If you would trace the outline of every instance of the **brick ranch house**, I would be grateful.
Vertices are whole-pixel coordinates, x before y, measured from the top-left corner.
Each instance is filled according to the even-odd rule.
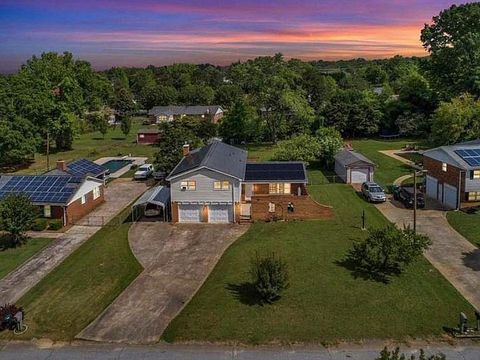
[[[427,172],[426,179],[426,195],[430,198],[437,199],[446,209],[461,209],[480,205],[480,140],[468,142],[449,146],[443,146],[423,152],[423,164],[424,168]]]
[[[156,106],[149,110],[148,113],[151,122],[158,124],[162,122],[171,121],[179,119],[186,116],[194,117],[202,119],[209,119],[213,123],[218,123],[224,114],[222,107],[217,105],[212,105],[208,106]]]
[[[253,220],[300,219],[316,219],[333,217],[332,209],[313,200],[307,193],[307,175],[303,162],[265,162],[259,163],[247,162],[247,151],[216,141],[210,145],[190,151],[188,144],[184,146],[184,156],[167,178],[170,183],[172,221],[183,223],[231,223],[248,222]]]
[[[12,175],[0,176],[0,199],[11,193],[24,193],[29,197],[33,205],[38,206],[38,216],[49,219],[61,219],[64,226],[69,225],[74,223],[100,205],[105,201],[104,192],[104,182],[103,178],[94,177],[87,174],[83,165],[81,172],[78,166],[87,164],[91,165],[90,170],[94,169],[96,164],[87,160],[82,159],[69,165],[78,171],[69,171],[64,161],[58,162],[57,168],[42,175]],[[101,176],[98,172],[101,167],[97,167],[97,175]]]

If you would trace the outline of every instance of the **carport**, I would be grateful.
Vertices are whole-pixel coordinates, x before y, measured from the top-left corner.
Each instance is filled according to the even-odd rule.
[[[146,191],[132,206],[132,220],[134,221],[138,220],[142,216],[152,217],[157,216],[161,217],[165,222],[170,220],[170,190],[168,187],[160,186],[156,186]]]

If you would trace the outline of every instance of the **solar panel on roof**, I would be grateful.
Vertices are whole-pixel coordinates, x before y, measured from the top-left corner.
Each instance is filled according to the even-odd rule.
[[[246,167],[245,180],[250,181],[305,181],[306,177],[304,167],[302,163],[248,163]]]
[[[462,149],[460,150],[455,150],[455,153],[463,159],[470,166],[480,166],[480,149]]]
[[[106,171],[103,167],[89,160],[84,159],[80,159],[71,163],[67,167],[69,173],[75,176],[83,177],[87,175],[97,176],[102,174]]]

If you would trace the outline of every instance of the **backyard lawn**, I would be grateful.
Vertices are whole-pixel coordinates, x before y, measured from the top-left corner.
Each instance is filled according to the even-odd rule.
[[[35,254],[40,251],[48,245],[53,239],[41,238],[32,238],[34,239],[29,239],[26,243],[19,247],[15,248],[8,248],[3,250],[0,245],[0,279],[2,278],[33,256]]]
[[[65,160],[68,162],[80,158],[85,158],[93,160],[107,156],[122,156],[130,154],[134,156],[144,156],[152,159],[156,150],[155,146],[147,145],[140,145],[136,143],[136,135],[138,130],[149,125],[142,125],[143,117],[137,117],[132,122],[132,128],[126,139],[118,126],[109,129],[104,139],[99,132],[82,134],[74,140],[73,146],[73,150],[69,151],[54,153],[50,154],[50,167],[54,167],[57,160]],[[19,173],[25,173],[32,174],[46,172],[46,155],[37,153],[35,156],[35,161],[27,168],[20,170]]]
[[[382,140],[365,139],[363,140],[353,140],[351,141],[353,148],[364,155],[376,164],[377,166],[375,170],[375,181],[384,187],[393,184],[394,180],[403,175],[409,174],[413,171],[411,167],[396,160],[386,155],[378,152],[382,150],[397,150],[402,148],[407,144],[411,144],[418,143],[418,141],[406,139]]]
[[[449,211],[447,214],[447,218],[450,225],[458,232],[462,235],[474,245],[480,247],[480,211],[472,214],[468,214],[462,211]]]
[[[354,340],[370,338],[388,338],[425,337],[442,334],[442,326],[455,326],[459,311],[466,311],[470,317],[473,313],[471,307],[451,285],[423,258],[411,265],[407,272],[386,284],[355,277],[341,262],[354,241],[363,239],[367,233],[359,228],[361,212],[365,209],[368,226],[383,226],[388,222],[373,206],[363,201],[350,186],[339,184],[310,186],[310,193],[320,202],[334,205],[336,216],[333,220],[280,223],[255,223],[248,232],[228,249],[204,285],[180,315],[170,324],[163,337],[166,341],[197,341],[259,343],[281,342],[329,343],[343,340]],[[251,295],[248,272],[250,259],[256,252],[264,254],[276,251],[289,265],[290,287],[279,301],[269,306],[259,306]]]
[[[130,251],[128,242],[129,218],[129,208],[112,220],[109,224],[96,233],[62,263],[44,278],[32,289],[20,299],[17,303],[25,308],[29,331],[20,337],[26,339],[43,337],[55,340],[70,340],[92,321],[119,295],[142,270],[141,266]],[[0,337],[12,338],[12,334],[2,334]]]

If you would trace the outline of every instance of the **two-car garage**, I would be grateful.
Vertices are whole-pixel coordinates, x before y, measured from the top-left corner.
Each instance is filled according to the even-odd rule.
[[[434,177],[427,175],[426,178],[426,193],[428,197],[436,200],[440,203],[446,208],[451,209],[456,209],[458,206],[458,190],[455,186],[445,183],[441,183]]]
[[[178,221],[181,223],[198,223],[202,222],[215,223],[229,223],[233,222],[233,208],[231,204],[178,204]]]

